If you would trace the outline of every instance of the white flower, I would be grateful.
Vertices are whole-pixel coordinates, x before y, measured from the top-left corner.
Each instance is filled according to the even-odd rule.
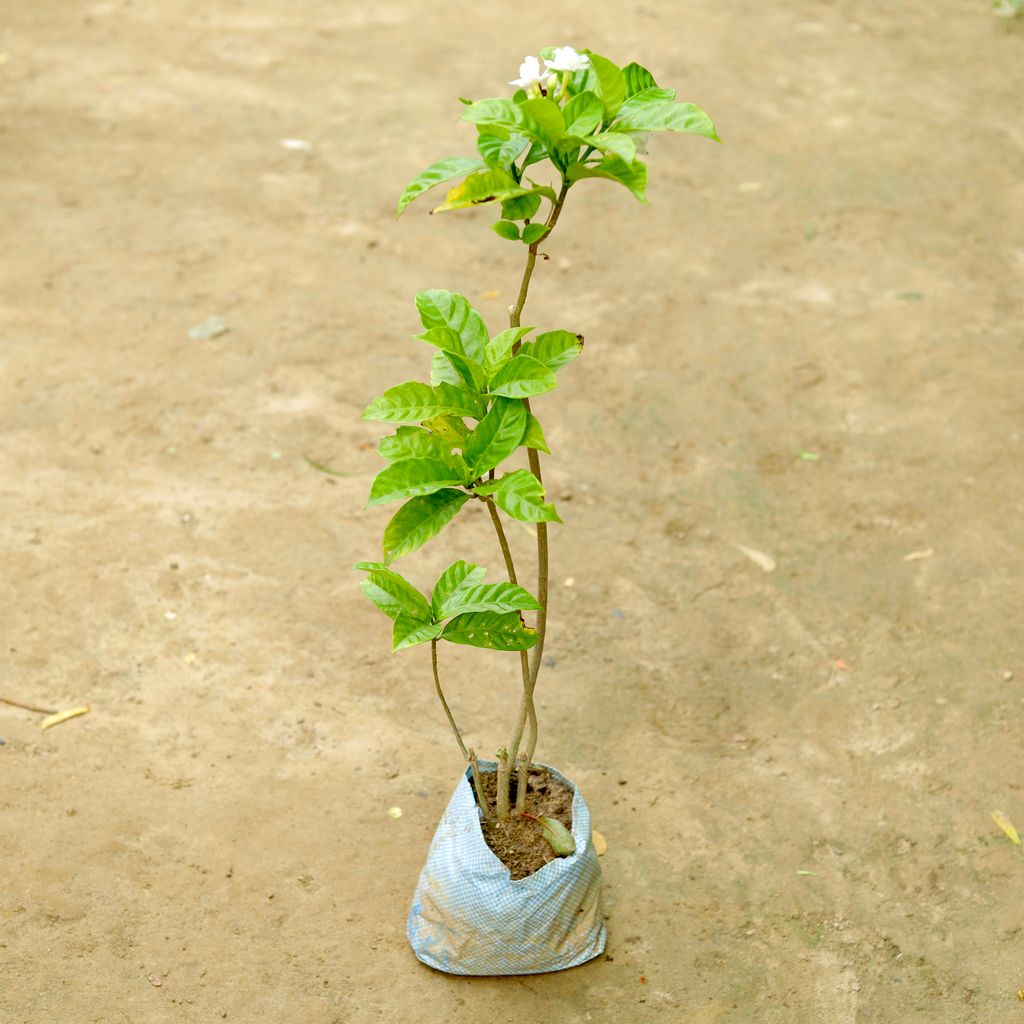
[[[527,89],[535,83],[540,84],[545,81],[549,73],[543,72],[538,57],[530,55],[525,57],[520,67],[520,78],[509,83],[524,89]]]
[[[556,47],[553,58],[545,60],[548,72],[563,71],[573,72],[585,69],[590,65],[589,57],[576,51],[573,47],[567,46],[563,47]]]

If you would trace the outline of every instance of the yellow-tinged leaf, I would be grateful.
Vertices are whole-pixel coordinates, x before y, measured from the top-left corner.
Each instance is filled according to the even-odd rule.
[[[1016,829],[1010,820],[1002,813],[998,811],[992,811],[991,814],[992,819],[1010,840],[1015,846],[1021,846],[1021,839]]]
[[[770,555],[761,551],[739,544],[735,544],[734,546],[766,573],[776,570],[776,560]]]
[[[575,842],[570,832],[561,822],[554,818],[545,816],[540,816],[539,821],[541,822],[544,836],[556,855],[561,856],[570,856],[576,851]]]
[[[43,719],[40,725],[41,730],[45,730],[69,720],[87,713],[91,710],[89,706],[79,706],[52,714]]]
[[[592,838],[596,854],[600,857],[604,855],[607,849],[607,842],[604,836],[596,830],[592,830]]]

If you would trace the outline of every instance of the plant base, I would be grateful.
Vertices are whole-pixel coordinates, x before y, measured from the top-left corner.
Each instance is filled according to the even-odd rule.
[[[507,975],[544,973],[577,966],[603,953],[607,937],[600,900],[601,868],[591,840],[590,814],[577,786],[552,768],[551,775],[572,791],[572,832],[577,848],[573,856],[554,859],[529,876],[516,880],[485,843],[480,823],[481,818],[468,773],[460,779],[436,832],[413,899],[406,934],[419,961],[446,973],[462,975]],[[483,772],[496,772],[495,762],[479,762]]]

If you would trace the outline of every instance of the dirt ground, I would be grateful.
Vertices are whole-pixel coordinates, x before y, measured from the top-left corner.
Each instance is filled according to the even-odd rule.
[[[40,0],[6,6],[0,38],[0,289],[1,696],[58,708],[90,704],[91,714],[42,733],[39,714],[0,708],[0,1019],[15,1024],[486,1022],[1003,1022],[1024,1014],[1024,861],[989,816],[998,809],[1024,828],[1020,743],[1024,690],[1022,631],[1024,183],[1024,26],[993,18],[986,1],[593,4],[571,10],[430,2]],[[380,429],[358,415],[382,388],[423,373],[412,295],[439,286],[470,295],[497,331],[519,275],[522,251],[487,232],[488,214],[392,217],[398,191],[428,162],[473,150],[455,98],[499,94],[526,52],[562,42],[642,63],[714,115],[724,142],[661,136],[652,143],[650,209],[606,181],[575,189],[536,280],[524,322],[584,332],[587,353],[538,406],[554,452],[546,474],[566,524],[554,531],[554,593],[538,755],[577,780],[604,835],[609,957],[561,975],[506,979],[449,979],[415,962],[403,922],[430,837],[462,766],[432,692],[426,649],[389,655],[387,622],[361,597],[351,563],[374,555],[387,511],[363,511]],[[487,755],[503,741],[516,699],[516,657],[444,650],[449,696],[474,746]],[[403,565],[421,585],[457,556],[501,564],[486,522],[474,515]],[[187,331],[217,314],[229,332],[197,341]],[[309,468],[306,455],[350,474],[333,480]],[[771,555],[768,572],[738,546]]]

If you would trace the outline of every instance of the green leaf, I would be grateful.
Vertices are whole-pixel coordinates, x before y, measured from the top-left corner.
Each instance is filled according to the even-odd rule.
[[[554,372],[531,357],[517,354],[498,370],[491,380],[489,387],[490,394],[513,398],[524,398],[544,393],[553,389],[557,382]]]
[[[470,158],[454,157],[435,162],[418,175],[414,180],[407,185],[398,202],[396,216],[400,216],[406,207],[422,193],[437,185],[455,178],[463,176],[486,166],[481,160]]]
[[[432,417],[444,415],[467,416],[476,416],[479,406],[472,395],[450,384],[442,383],[434,387],[418,382],[407,382],[388,389],[365,409],[361,418],[393,423],[416,423]]]
[[[442,382],[433,387],[441,407],[435,415],[469,416],[479,419],[484,413],[484,402],[480,396],[469,391],[462,387]]]
[[[530,140],[524,135],[512,134],[507,139],[492,133],[489,127],[480,125],[477,143],[477,148],[487,165],[491,167],[508,171],[515,160],[529,144]]]
[[[446,352],[453,352],[459,355],[465,355],[465,350],[459,333],[452,327],[446,325],[429,327],[422,333],[415,336],[418,340],[422,340]]]
[[[532,187],[532,191],[536,194],[548,199],[553,203],[557,202],[557,195],[551,187],[538,184],[531,179],[527,179]]]
[[[378,453],[387,460],[396,461],[401,459],[431,457],[444,458],[450,454],[451,446],[430,431],[421,427],[411,426],[401,426],[395,433],[382,438],[378,446]]]
[[[431,600],[431,609],[434,620],[439,620],[450,617],[443,612],[449,601],[457,600],[460,589],[474,587],[481,583],[486,574],[486,568],[460,560],[450,565],[441,575],[435,585]]]
[[[454,369],[458,377],[458,381],[473,391],[478,392],[485,386],[486,379],[483,369],[479,362],[468,357],[465,352],[461,337],[457,331],[447,326],[432,327],[416,337],[439,348],[444,354],[446,363]],[[438,367],[443,373],[437,375],[446,381],[450,381],[446,368]]]
[[[543,144],[549,138],[548,131],[558,132],[557,137],[564,133],[564,124],[560,110],[553,101],[545,98],[529,99],[522,102],[501,98],[480,100],[463,111],[462,118],[478,125],[489,125],[494,133],[509,135],[513,133],[525,135]]]
[[[411,553],[435,536],[452,520],[471,495],[463,490],[443,489],[431,494],[414,497],[404,504],[392,518],[385,529],[382,544],[385,563],[389,563],[398,558]]]
[[[379,473],[372,483],[367,508],[399,499],[434,493],[446,487],[468,483],[470,479],[468,468],[461,457],[452,455],[445,458],[429,458],[405,459],[392,463]]]
[[[488,342],[484,355],[484,368],[490,381],[493,377],[496,371],[508,361],[512,348],[527,334],[532,331],[533,327],[516,327],[501,331]]]
[[[656,87],[657,83],[650,71],[635,62],[631,62],[622,69],[623,77],[625,82],[627,99],[648,88]]]
[[[354,567],[359,570],[368,571],[369,575],[361,584],[364,594],[382,611],[393,619],[403,612],[418,621],[427,622],[431,620],[430,606],[425,597],[410,583],[399,574],[381,563],[361,562]]]
[[[532,448],[550,455],[550,450],[547,444],[542,427],[538,419],[531,412],[528,416],[527,428],[523,438],[520,443],[522,447]]]
[[[535,631],[525,626],[520,615],[516,612],[502,613],[485,612],[481,613],[468,613],[454,617],[444,628],[441,637],[451,642],[489,649],[509,651],[529,649],[537,643],[537,636]]]
[[[445,383],[458,387],[462,387],[462,378],[448,359],[445,352],[434,352],[431,363],[431,384],[435,386]]]
[[[630,136],[617,130],[612,130],[585,137],[584,141],[603,153],[617,155],[627,163],[632,163],[636,155],[636,144]]]
[[[662,102],[647,104],[630,112],[627,116],[617,121],[615,127],[617,131],[627,132],[673,131],[697,134],[720,142],[711,118],[702,110],[693,104],[685,103]]]
[[[527,412],[521,400],[498,397],[494,401],[489,411],[468,436],[465,449],[465,457],[470,467],[471,477],[477,478],[496,466],[519,447],[527,425]]]
[[[583,346],[583,336],[568,331],[556,330],[538,335],[536,339],[523,345],[520,350],[520,354],[527,355],[541,363],[551,370],[556,371],[574,360],[581,354]]]
[[[505,220],[515,221],[533,218],[540,206],[541,198],[539,194],[533,192],[529,194],[502,202],[502,215]]]
[[[427,329],[439,326],[451,327],[459,334],[466,355],[478,361],[482,358],[489,336],[484,320],[464,296],[440,289],[433,289],[418,293],[415,302],[423,327]]]
[[[568,857],[575,853],[575,842],[569,830],[559,821],[552,817],[542,816],[537,819],[541,824],[544,837],[558,857]]]
[[[443,415],[429,418],[422,422],[424,426],[450,446],[461,446],[468,433],[468,429],[462,419],[456,416]]]
[[[656,87],[648,87],[635,94],[626,101],[620,109],[617,115],[619,119],[626,117],[645,107],[671,101],[677,97],[674,89],[664,89]]]
[[[521,586],[507,582],[499,582],[491,584],[469,585],[462,584],[457,590],[442,606],[436,618],[448,618],[458,614],[487,612],[504,613],[522,610],[537,610],[541,608],[540,602]]]
[[[566,105],[563,111],[563,117],[567,126],[566,134],[572,136],[584,136],[589,134],[600,125],[604,117],[604,106],[599,98],[593,92],[583,92],[573,97]]]
[[[526,116],[526,124],[535,124],[539,129],[538,135],[543,143],[549,148],[554,144],[565,134],[566,124],[560,106],[549,98],[539,97],[527,100],[519,105],[520,112]]]
[[[523,170],[532,165],[542,161],[548,157],[548,149],[540,142],[534,142],[523,161],[521,165]],[[556,201],[556,197],[552,189],[548,189],[551,195],[547,196],[547,193],[538,189],[535,183],[531,182],[534,186],[534,191],[538,191],[542,195],[552,199],[552,201]]]
[[[603,103],[607,118],[612,119],[621,107],[625,98],[626,86],[622,71],[612,62],[606,58],[587,50],[589,56],[595,84],[594,90]]]
[[[548,233],[548,229],[546,225],[533,223],[525,226],[522,235],[522,240],[525,244],[532,245],[538,242]]]
[[[552,504],[543,503],[544,487],[533,473],[528,470],[523,469],[510,472],[497,480],[478,485],[473,492],[482,496],[492,496],[496,504],[514,518],[526,522],[545,522],[549,521],[562,522]]]
[[[444,203],[434,208],[433,213],[465,208],[508,199],[528,193],[531,188],[522,186],[506,171],[492,168],[471,174],[459,185],[448,192]]]
[[[404,614],[400,613],[395,619],[393,631],[392,652],[416,645],[437,638],[443,629],[443,623],[427,623],[419,622]]]
[[[641,160],[636,160],[630,165],[617,156],[608,156],[595,166],[576,164],[569,168],[567,175],[570,180],[574,181],[587,177],[597,177],[606,178],[623,184],[632,192],[637,199],[646,205],[647,201],[644,195],[647,181],[647,167]]]
[[[491,225],[491,230],[504,239],[512,241],[517,241],[520,235],[519,227],[515,224],[508,220],[502,219]]]
[[[501,98],[490,98],[474,102],[462,113],[461,119],[480,125],[490,126],[493,134],[505,133],[499,137],[507,139],[509,130],[518,128],[523,120],[518,103],[511,99]]]

